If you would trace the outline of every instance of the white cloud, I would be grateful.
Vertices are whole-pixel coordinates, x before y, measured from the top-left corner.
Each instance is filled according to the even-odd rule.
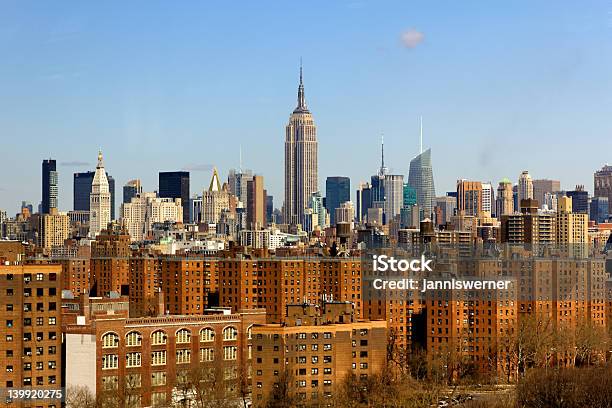
[[[404,46],[411,49],[414,48],[421,43],[424,39],[425,35],[421,32],[413,28],[411,28],[401,33],[401,41]]]

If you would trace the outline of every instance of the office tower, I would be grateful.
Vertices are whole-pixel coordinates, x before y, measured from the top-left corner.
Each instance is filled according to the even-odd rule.
[[[533,197],[542,207],[546,202],[546,193],[553,193],[557,192],[561,190],[560,181],[556,180],[542,179],[534,179],[533,182]]]
[[[350,200],[350,180],[348,177],[336,176],[326,178],[326,208],[330,216],[330,221],[331,225],[335,225],[335,209],[340,207],[341,204]]]
[[[50,159],[45,159],[42,163],[42,190],[41,213],[44,214],[48,214],[51,208],[58,208],[58,173],[56,169],[56,160]]]
[[[153,223],[161,223],[168,222],[179,223],[183,221],[183,208],[181,198],[158,198],[155,192],[145,192],[137,195],[131,199],[130,203],[126,203],[122,204],[122,223],[126,230],[129,234],[132,241],[140,241],[144,240],[152,229]]]
[[[89,211],[90,205],[90,197],[93,179],[95,174],[92,170],[87,172],[75,173],[73,175],[73,211]]]
[[[162,198],[180,198],[183,206],[183,223],[189,223],[189,208],[190,186],[190,174],[186,171],[176,171],[174,172],[159,172],[159,188],[158,195]]]
[[[202,199],[202,223],[215,224],[219,222],[222,210],[230,210],[230,194],[227,189],[227,185],[221,185],[219,176],[216,168],[214,168],[209,188],[203,192]]]
[[[107,228],[108,223],[111,221],[111,198],[108,179],[104,168],[102,152],[99,152],[98,157],[98,161],[94,177],[92,183],[90,198],[90,229],[89,234],[91,238],[95,238],[103,229]]]
[[[411,160],[410,164],[409,173],[408,185],[416,190],[417,198],[417,203],[423,210],[425,218],[430,218],[433,210],[433,205],[435,198],[435,189],[433,175],[431,156],[431,149],[428,149],[421,153]]]
[[[334,210],[335,214],[334,218],[336,222],[335,224],[330,224],[333,226],[339,223],[348,223],[352,226],[354,221],[355,215],[355,209],[351,201],[347,201],[342,203],[339,207]]]
[[[73,211],[90,211],[90,196],[92,189],[92,185],[95,173],[92,171],[76,173],[73,174]],[[115,219],[115,179],[107,173],[106,177],[108,181],[109,187],[111,207],[111,220]]]
[[[202,197],[197,195],[193,195],[195,196],[189,201],[191,202],[190,207],[190,223],[196,223],[196,224],[201,222],[202,212]]]
[[[135,179],[127,182],[123,187],[123,198],[122,203],[129,203],[132,198],[143,192],[141,183],[140,179]]]
[[[495,208],[495,199],[494,190],[492,185],[489,181],[488,183],[482,183],[482,211],[487,213],[491,216],[494,212]]]
[[[609,215],[609,201],[608,197],[592,197],[590,205],[590,220],[598,223],[602,223],[607,222]]]
[[[308,201],[308,207],[305,211],[308,215],[317,218],[316,223],[311,222],[311,227],[318,226],[322,229],[326,228],[328,225],[328,216],[321,193],[317,191],[317,192],[312,193]]]
[[[307,404],[324,397],[330,400],[340,392],[340,385],[349,373],[359,378],[369,378],[384,369],[387,335],[387,323],[383,320],[371,321],[357,320],[350,302],[332,302],[323,304],[321,309],[315,304],[296,304],[288,305],[286,310],[287,324],[281,326],[276,324],[255,325],[252,330],[253,350],[259,350],[255,354],[252,380],[253,400],[260,402],[273,393],[279,381],[279,376],[296,373],[295,380],[286,381],[286,394]]]
[[[528,171],[523,171],[519,177],[518,182],[518,190],[517,188],[518,196],[518,201],[519,205],[522,200],[529,199],[534,199],[533,192],[533,182],[531,177]]]
[[[367,211],[371,206],[372,202],[371,197],[371,185],[366,182],[361,182],[356,192],[356,213],[357,221],[361,223],[365,222],[367,217]]]
[[[458,214],[477,217],[481,215],[482,211],[482,183],[478,181],[457,180],[457,210]]]
[[[498,219],[503,215],[508,215],[513,213],[514,211],[513,186],[510,180],[505,178],[498,184],[496,203],[496,209],[495,214]]]
[[[58,212],[57,208],[51,208],[49,213],[40,215],[38,229],[38,246],[42,248],[49,249],[53,247],[63,246],[65,240],[69,238],[70,232],[70,220],[67,214]]]
[[[404,183],[403,186],[403,207],[409,207],[416,204],[417,202],[416,190],[408,185],[408,183]]]
[[[589,201],[588,192],[584,190],[584,185],[577,185],[573,191],[567,191],[566,196],[572,198],[572,212],[576,213],[587,214],[589,213]]]
[[[274,223],[273,218],[274,206],[273,197],[272,195],[266,195],[266,220],[268,224]]]
[[[517,211],[518,211],[520,207],[519,202],[519,196],[518,189],[518,185],[514,185],[512,188],[513,194],[513,208]]]
[[[61,265],[40,264],[24,265],[15,262],[11,264],[0,264],[0,320],[2,324],[2,338],[0,342],[0,354],[3,368],[0,372],[0,383],[3,389],[57,389],[61,388],[62,372],[62,334]],[[30,406],[29,402],[14,399],[12,404],[6,404],[6,394],[3,394],[2,406]],[[55,399],[57,406],[61,405],[59,399]]]
[[[298,89],[298,97],[297,106],[291,115],[286,129],[285,146],[285,182],[284,223],[292,225],[301,224],[304,218],[304,211],[307,207],[308,200],[312,193],[318,191],[318,144],[316,134],[316,127],[313,120],[312,115],[306,106],[302,76],[302,69],[300,65],[300,81]]]
[[[577,213],[573,211],[573,201],[571,197],[563,196],[558,200],[557,223],[556,231],[557,235],[557,243],[566,248],[567,248],[569,256],[584,257],[588,255],[588,244],[589,240],[588,233],[588,213]]]
[[[238,200],[242,202],[246,207],[248,198],[247,183],[254,178],[251,170],[246,170],[238,169],[240,170],[230,169],[228,176],[228,187],[229,191],[232,195],[236,196]]]
[[[395,217],[399,215],[404,202],[404,180],[403,175],[390,175],[388,169],[385,165],[384,158],[384,141],[381,144],[381,165],[378,174],[371,176],[371,197],[370,208],[383,208],[383,224],[389,224]]]
[[[457,198],[448,196],[444,196],[442,197],[436,197],[436,205],[441,211],[440,215],[440,219],[437,219],[437,225],[443,225],[450,222],[451,218],[454,214],[457,207]]]
[[[266,224],[266,208],[264,184],[263,176],[254,175],[251,180],[247,181],[247,228],[254,230],[265,228]]]
[[[594,197],[608,197],[608,212],[612,215],[612,166],[608,165],[604,165],[602,169],[594,173]]]

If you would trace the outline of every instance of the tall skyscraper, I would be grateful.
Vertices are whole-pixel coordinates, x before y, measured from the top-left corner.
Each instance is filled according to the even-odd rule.
[[[300,65],[300,81],[298,89],[297,106],[292,113],[286,127],[285,144],[285,185],[284,222],[288,224],[302,224],[304,219],[304,211],[308,205],[308,201],[312,193],[318,191],[318,145],[315,125],[311,114],[306,105],[304,91],[302,69]]]
[[[90,211],[90,196],[92,189],[92,185],[95,173],[92,171],[76,173],[73,174],[73,211]],[[111,195],[111,220],[115,218],[115,179],[107,173],[106,174],[109,186],[109,191]]]
[[[253,175],[251,170],[242,170],[230,169],[228,176],[228,188],[230,193],[238,198],[246,207],[248,198],[247,197],[248,192],[247,187],[248,181],[253,180]]]
[[[431,149],[428,149],[421,153],[411,160],[409,171],[408,185],[416,190],[417,196],[417,203],[419,207],[423,209],[424,215],[425,217],[430,218],[432,214],[435,201],[435,190],[432,165],[431,156]]]
[[[465,215],[479,217],[482,211],[482,183],[478,181],[458,180],[457,183],[457,205],[458,215]]]
[[[135,179],[127,182],[123,187],[123,203],[130,203],[132,198],[139,194],[143,192],[141,183],[140,179]]]
[[[51,208],[58,208],[58,174],[56,168],[56,160],[50,159],[45,159],[42,163],[42,193],[41,210],[42,214],[48,214]]]
[[[612,215],[612,166],[608,165],[604,165],[602,169],[594,173],[594,197],[608,197],[608,212]]]
[[[482,183],[482,212],[486,212],[490,215],[494,214],[495,206],[495,192],[493,186],[490,182]]]
[[[496,206],[496,210],[495,214],[498,219],[504,215],[510,215],[514,213],[513,185],[509,179],[505,178],[499,182],[497,193]]]
[[[589,214],[589,205],[588,192],[584,190],[584,185],[576,185],[575,190],[571,191],[567,191],[566,195],[572,199],[572,212],[576,213],[585,214]]]
[[[266,195],[266,220],[269,224],[273,222],[273,214],[274,210],[273,197],[272,195]]]
[[[527,199],[534,199],[533,190],[533,182],[531,177],[528,171],[523,171],[519,177],[518,182],[518,203],[520,204],[521,201]]]
[[[189,205],[190,189],[190,174],[186,171],[177,171],[173,172],[159,172],[159,189],[158,193],[160,198],[180,198],[183,206],[183,222],[188,224],[190,213]]]
[[[356,211],[356,215],[357,221],[361,223],[366,221],[368,209],[371,207],[372,200],[371,199],[371,186],[368,182],[365,183],[361,182],[356,192],[356,202],[357,206]]]
[[[202,199],[202,222],[204,223],[215,224],[219,222],[221,217],[222,212],[230,209],[230,194],[227,188],[227,184],[221,185],[219,176],[216,168],[214,168],[209,188],[203,192]]]
[[[96,237],[103,229],[106,229],[108,224],[111,220],[111,198],[108,179],[104,167],[102,151],[98,155],[98,161],[92,184],[90,198],[90,229],[89,233],[92,238]]]
[[[335,225],[335,209],[340,207],[342,203],[350,201],[350,180],[348,177],[338,176],[334,176],[326,178],[326,206],[327,210],[330,215],[330,221],[331,225]]]
[[[609,213],[608,209],[609,207],[609,202],[608,197],[592,197],[590,205],[590,220],[598,223],[602,223],[607,222],[609,217]]]
[[[255,175],[247,183],[247,228],[249,229],[256,230],[265,228],[266,224],[266,204],[265,200],[266,196],[264,188],[264,181],[263,176]]]
[[[554,193],[561,190],[559,180],[539,179],[535,179],[533,182],[533,198],[539,202],[540,206],[546,203],[546,194]]]

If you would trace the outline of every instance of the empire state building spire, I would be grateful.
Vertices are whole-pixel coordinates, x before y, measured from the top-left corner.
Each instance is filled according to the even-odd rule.
[[[298,89],[297,102],[297,106],[294,112],[304,112],[304,113],[308,112],[308,109],[306,105],[305,98],[303,80],[303,73],[302,64],[300,60],[300,77]]]

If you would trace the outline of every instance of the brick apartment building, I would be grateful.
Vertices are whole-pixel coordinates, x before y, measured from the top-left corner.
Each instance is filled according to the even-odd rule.
[[[61,319],[61,265],[27,265],[7,262],[0,265],[0,388],[7,389],[11,388],[56,389],[61,388],[62,346]],[[60,407],[60,400],[51,400],[29,403],[7,400],[3,394],[0,406],[29,406]]]
[[[385,368],[387,340],[387,325],[385,321],[375,321],[357,320],[351,302],[324,302],[321,307],[310,304],[301,304],[287,305],[283,324],[273,324],[257,325],[253,327],[253,363],[252,392],[255,405],[264,403],[275,387],[284,382],[289,394],[305,401],[310,401],[332,397],[335,387],[336,389],[350,373],[362,378],[378,372]]]

